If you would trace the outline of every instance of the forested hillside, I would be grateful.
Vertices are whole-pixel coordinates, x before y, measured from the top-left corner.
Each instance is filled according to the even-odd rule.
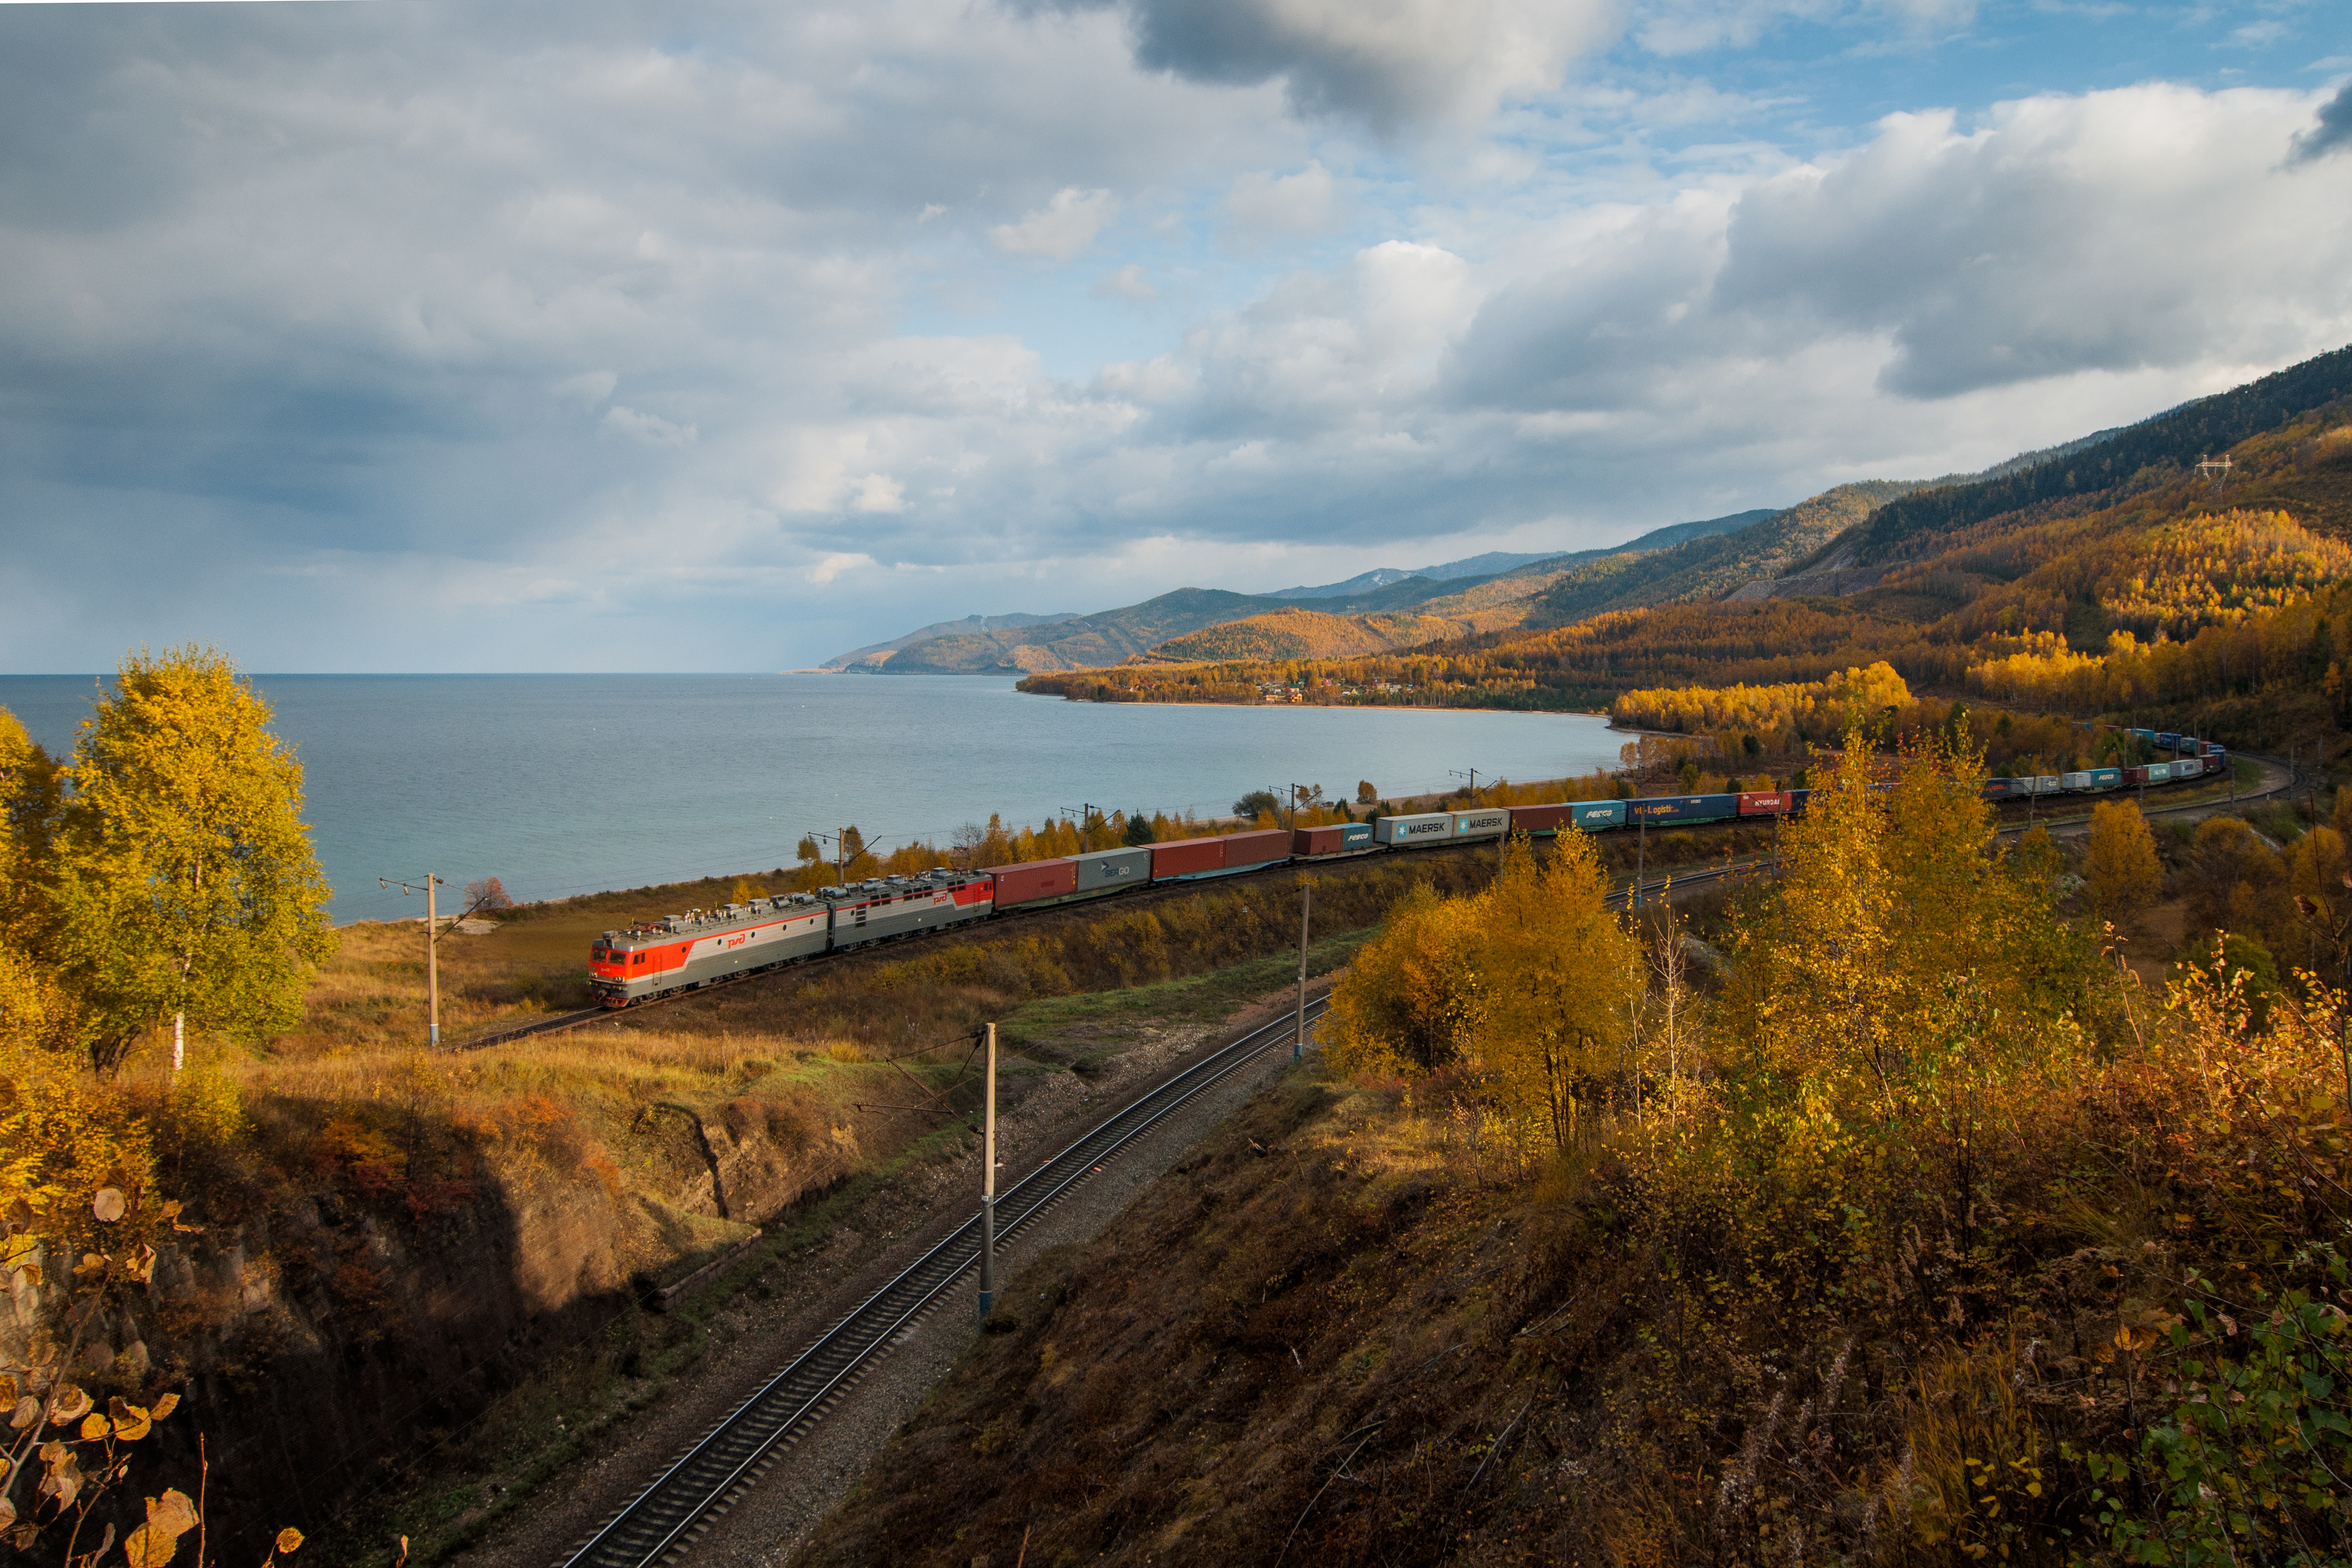
[[[1799,684],[1883,660],[1921,689],[2064,707],[2074,713],[2189,714],[2246,744],[2271,740],[2341,706],[2352,647],[2352,402],[2339,394],[2352,367],[2346,350],[2017,473],[1896,497],[1794,561],[1798,533],[1823,530],[1872,498],[1853,486],[1739,533],[1700,541],[1612,567],[1618,582],[1650,591],[1691,585],[1696,596],[1542,625],[1467,633],[1377,656],[1320,657],[1304,651],[1257,663],[1234,659],[1079,671],[1030,680],[1024,688],[1086,700],[1251,700],[1263,686],[1299,687],[1305,701],[1595,709],[1636,688]],[[1732,580],[1763,559],[1739,541],[1773,541],[1795,570],[1745,596]],[[1566,575],[1535,603],[1551,610],[1601,601],[1595,567]],[[2252,423],[2256,432],[2206,452],[2229,468],[2198,472],[2196,443]],[[2094,490],[2091,474],[2123,476]],[[1701,593],[1697,583],[1734,561]]]

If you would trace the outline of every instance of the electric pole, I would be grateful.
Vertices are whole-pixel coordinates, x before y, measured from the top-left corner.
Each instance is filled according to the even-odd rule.
[[[1468,784],[1468,803],[1475,806],[1476,790],[1475,778],[1478,770],[1474,767],[1466,770],[1449,770],[1449,775],[1453,777],[1465,778]]]
[[[1297,1021],[1294,1043],[1294,1062],[1302,1060],[1306,1027],[1306,1010],[1308,957],[1309,927],[1311,915],[1311,882],[1302,879],[1302,916],[1299,960]]]
[[[980,1281],[977,1315],[983,1323],[992,1312],[994,1291],[993,1257],[994,1233],[997,1053],[997,1026],[992,1021],[985,1026],[985,1086],[982,1140],[983,1171],[981,1224]]]
[[[387,890],[395,884],[403,889],[404,896],[422,890],[427,901],[427,915],[425,920],[428,981],[428,1038],[430,1046],[437,1049],[439,1042],[437,992],[437,921],[435,889],[444,883],[428,872],[421,887],[403,881],[379,877],[380,887]],[[178,1022],[175,1018],[174,1071],[178,1071],[180,1063],[180,1042]]]

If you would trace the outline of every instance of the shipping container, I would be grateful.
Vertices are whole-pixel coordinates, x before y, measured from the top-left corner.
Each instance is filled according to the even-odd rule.
[[[1592,832],[1622,827],[1626,821],[1625,801],[1613,800],[1577,802],[1571,804],[1571,821],[1574,827],[1585,832]]]
[[[2147,781],[2151,784],[2169,781],[2174,777],[2172,764],[2165,763],[2154,763],[2147,766]]]
[[[2175,732],[2158,732],[2155,737],[2155,744],[2160,748],[2168,750],[2178,751],[2184,748],[2184,737]]]
[[[1790,814],[1800,814],[1805,810],[1811,792],[1811,789],[1796,789],[1786,791],[1790,800]]]
[[[2025,780],[2005,778],[1990,778],[1986,780],[1982,788],[1983,798],[1989,800],[2000,800],[2021,796],[2029,792]]]
[[[1056,859],[986,868],[994,882],[993,906],[1001,909],[1042,899],[1064,896],[1077,891],[1077,869],[1075,860]]]
[[[2085,790],[2091,788],[2091,776],[2088,770],[2064,772],[2061,777],[2061,789],[2068,792]]]
[[[1570,802],[1541,805],[1512,807],[1510,810],[1512,831],[1535,835],[1554,833],[1573,824],[1575,806]]]
[[[1685,797],[1643,798],[1628,802],[1630,818],[1636,822],[1650,821],[1696,822],[1734,817],[1738,814],[1738,798],[1736,794],[1715,794]]]
[[[1155,882],[1219,871],[1224,867],[1225,838],[1211,837],[1182,840],[1156,843],[1150,846],[1151,877]]]
[[[2151,729],[2133,728],[2126,731],[2134,737],[2152,745],[2156,743],[2158,733]]]
[[[1289,853],[1290,833],[1283,830],[1261,830],[1225,836],[1225,866],[1228,870],[1286,859]]]
[[[1790,810],[1789,791],[1775,790],[1771,791],[1742,791],[1738,796],[1738,815],[1748,816],[1786,813]]]
[[[2127,768],[2121,770],[2126,783],[2133,785],[2144,785],[2148,782],[2149,767],[2143,765]]]
[[[1077,871],[1077,891],[1084,893],[1122,886],[1144,884],[1150,880],[1152,858],[1149,847],[1134,847],[1087,852],[1076,857]]]
[[[2105,789],[2116,788],[2123,782],[2123,771],[2116,768],[2093,768],[2090,773],[2090,788],[2096,789]]]
[[[1382,817],[1375,825],[1375,838],[1378,842],[1392,846],[1414,846],[1445,842],[1450,840],[1453,829],[1453,816],[1447,812]]]
[[[1451,813],[1455,827],[1452,836],[1456,841],[1503,837],[1510,831],[1512,821],[1511,811],[1501,807]]]
[[[1346,823],[1296,829],[1292,840],[1291,852],[1294,855],[1310,857],[1352,852],[1370,848],[1372,841],[1371,825],[1364,823]]]

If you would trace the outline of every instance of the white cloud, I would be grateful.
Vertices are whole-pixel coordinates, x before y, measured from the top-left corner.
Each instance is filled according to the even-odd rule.
[[[1159,298],[1158,291],[1150,282],[1144,267],[1139,263],[1130,263],[1097,279],[1091,290],[1098,296],[1121,298],[1138,304],[1148,304]]]
[[[1032,212],[1017,222],[995,226],[989,233],[999,248],[1011,254],[1044,256],[1065,262],[1088,247],[1117,211],[1118,202],[1108,190],[1082,191],[1066,186],[1044,207]]]
[[[904,482],[886,475],[869,474],[858,480],[854,487],[850,505],[853,511],[862,514],[896,513],[906,510]]]
[[[698,432],[695,426],[679,424],[654,414],[618,405],[607,409],[603,423],[606,428],[647,444],[661,446],[689,445],[698,441]]]
[[[1254,246],[1274,237],[1312,238],[1331,233],[1345,225],[1347,203],[1332,173],[1318,160],[1310,160],[1306,167],[1287,176],[1255,172],[1239,176],[1229,191],[1225,202],[1231,235],[1244,246]]]
[[[820,585],[832,583],[845,573],[875,567],[877,563],[875,558],[863,552],[846,552],[829,555],[804,573],[807,581]]]

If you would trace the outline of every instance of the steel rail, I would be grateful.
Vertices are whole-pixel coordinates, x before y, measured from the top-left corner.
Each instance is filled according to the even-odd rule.
[[[771,1464],[779,1448],[812,1427],[897,1338],[929,1312],[978,1262],[978,1216],[966,1220],[835,1323],[682,1454],[564,1560],[564,1568],[648,1568],[674,1552]],[[1173,1112],[1293,1038],[1299,1016],[1294,1011],[1244,1036],[1141,1095],[1007,1189],[997,1201],[997,1236],[1010,1240]],[[1328,1009],[1328,998],[1316,998],[1306,1010],[1310,1022]]]

